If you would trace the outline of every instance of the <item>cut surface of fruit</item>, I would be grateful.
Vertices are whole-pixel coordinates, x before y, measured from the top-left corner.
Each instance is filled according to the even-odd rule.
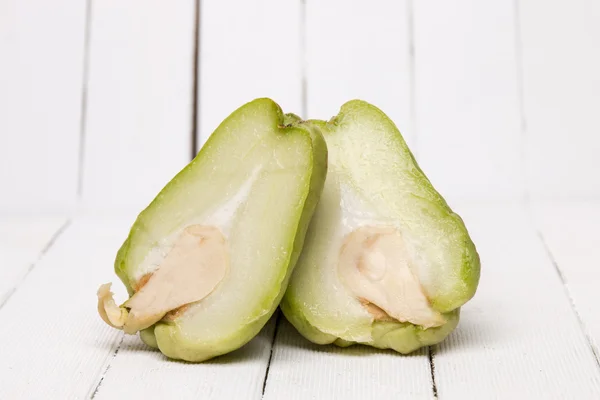
[[[338,272],[340,279],[353,294],[377,320],[385,319],[389,316],[401,322],[409,322],[429,328],[442,325],[445,321],[441,314],[432,308],[417,278],[413,273],[409,264],[409,259],[402,238],[397,230],[393,228],[364,226],[347,235],[342,245],[338,261]]]
[[[255,336],[275,310],[284,291],[304,240],[305,233],[321,192],[326,174],[327,150],[319,128],[305,123],[294,115],[284,115],[278,105],[269,99],[257,99],[241,107],[229,116],[213,133],[194,160],[166,185],[153,201],[137,218],[115,259],[115,271],[127,288],[130,298],[119,307],[113,300],[109,285],[103,285],[98,292],[98,311],[105,322],[128,333],[140,331],[142,340],[172,358],[194,361],[202,361],[238,348]]]
[[[115,309],[116,305],[109,292],[110,286],[103,285],[98,292],[100,316],[111,326],[123,329],[125,333],[133,334],[149,327],[163,318],[167,313],[177,310],[181,307],[201,300],[211,293],[225,276],[229,264],[225,238],[217,228],[198,225],[193,225],[184,229],[156,271],[145,276],[142,285],[138,284],[136,292],[121,308]]]
[[[394,123],[379,109],[363,101],[353,100],[343,105],[338,115],[328,122],[314,120],[309,123],[321,128],[328,146],[329,162],[326,183],[302,253],[281,306],[286,316],[306,338],[317,343],[335,343],[339,345],[362,343],[407,353],[425,345],[440,342],[452,331],[458,322],[459,308],[474,295],[479,279],[479,257],[461,218],[453,212],[419,167]]]

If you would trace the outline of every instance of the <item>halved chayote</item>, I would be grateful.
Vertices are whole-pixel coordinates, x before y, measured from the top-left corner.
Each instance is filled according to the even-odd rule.
[[[480,260],[475,247],[461,218],[453,212],[419,167],[396,126],[381,110],[363,101],[355,100],[343,105],[338,115],[328,122],[314,120],[308,123],[322,130],[328,149],[328,171],[324,190],[309,229],[303,251],[281,304],[285,317],[308,339],[319,344],[332,343],[344,346],[354,343],[361,343],[381,348],[391,348],[402,353],[409,353],[421,347],[441,342],[457,326],[460,308],[475,294],[480,274]]]
[[[173,178],[138,217],[116,257],[115,272],[127,288],[130,298],[120,307],[113,301],[109,283],[98,290],[98,309],[105,322],[130,334],[140,331],[142,340],[171,358],[199,362],[237,349],[257,334],[275,310],[282,296],[301,249],[309,222],[319,198],[326,175],[327,149],[318,127],[302,122],[293,114],[283,114],[279,106],[269,99],[257,99],[239,108],[221,123],[192,162]]]

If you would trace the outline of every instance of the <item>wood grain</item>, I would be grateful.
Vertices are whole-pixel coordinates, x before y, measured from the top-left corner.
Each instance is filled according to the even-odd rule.
[[[2,381],[0,388],[0,399],[27,398],[78,399],[90,396],[119,343],[122,333],[105,325],[97,314],[95,293],[100,283],[115,280],[112,265],[116,251],[126,236],[129,225],[128,220],[105,217],[101,218],[80,218],[72,223],[38,262],[26,279],[0,310],[0,319],[8,323],[0,323],[0,342],[4,343],[0,362],[0,374]],[[125,291],[121,284],[113,286],[118,301],[125,298]]]
[[[324,346],[314,345],[304,338],[283,318],[276,340],[264,397],[270,400],[285,398],[292,399],[349,399],[388,398],[433,399],[432,383],[428,358],[424,350],[410,356],[403,356],[391,351],[384,351],[364,346],[354,346],[347,348],[340,348],[332,345]]]
[[[419,163],[438,190],[452,202],[466,200],[515,200],[523,197],[525,183],[521,173],[524,163],[521,152],[522,142],[517,75],[515,17],[513,2],[481,2],[474,0],[461,0],[457,2],[427,0],[414,2],[414,21],[416,124]]]
[[[393,119],[410,145],[415,144],[412,115],[411,95],[412,91],[410,46],[411,42],[411,24],[408,1],[379,0],[366,2],[357,0],[306,1],[306,62],[307,117],[327,120],[337,114],[342,104],[353,99],[362,99],[379,107]]]
[[[61,0],[50,2],[43,0],[22,1],[16,0],[0,1],[0,183],[2,187],[0,199],[0,208],[24,211],[39,210],[65,212],[76,203],[77,191],[84,55],[86,2],[75,0]]]
[[[535,0],[519,2],[522,50],[523,89],[526,132],[525,150],[527,161],[527,172],[531,196],[535,199],[555,199],[573,200],[600,199],[600,181],[597,177],[600,166],[600,141],[597,136],[600,129],[600,120],[597,115],[600,104],[600,80],[598,76],[600,65],[600,3],[594,1],[578,0],[568,2]]]
[[[87,88],[82,195],[84,206],[89,209],[140,209],[146,206],[170,179],[189,162],[192,130],[194,62],[194,19],[195,1],[188,0],[172,3],[161,1],[127,1],[109,0],[93,2],[90,32],[89,75]]]
[[[590,346],[595,354],[598,369],[600,369],[600,315],[597,308],[600,303],[600,292],[597,287],[600,280],[600,262],[597,258],[596,253],[600,243],[597,231],[600,224],[600,204],[593,202],[553,203],[537,204],[534,208],[534,212],[539,235],[547,247],[548,252],[560,274],[574,307],[580,319],[582,327],[588,338]]]
[[[19,284],[36,265],[37,261],[41,258],[61,231],[67,222],[66,218],[55,216],[23,216],[0,216],[0,309],[18,287]]]
[[[250,343],[236,351],[202,364],[194,364],[167,360],[159,351],[148,348],[137,336],[127,336],[105,374],[94,399],[114,399],[118,398],[161,399],[175,397],[185,399],[260,399],[270,351],[275,322],[273,319]]]
[[[475,298],[464,307],[458,329],[434,351],[434,360],[439,398],[458,399],[505,398],[581,398],[590,399],[600,397],[600,373],[562,282],[536,233],[529,214],[521,207],[492,206],[476,206],[459,210],[464,218],[481,255],[482,264],[481,281]]]
[[[282,107],[284,112],[301,113],[301,92],[300,13],[301,1],[260,0],[252,2],[242,2],[234,0],[214,1],[202,0],[200,11],[200,59],[199,84],[200,92],[198,108],[199,143],[200,147],[217,127],[229,114],[242,105],[256,98],[270,97]]]

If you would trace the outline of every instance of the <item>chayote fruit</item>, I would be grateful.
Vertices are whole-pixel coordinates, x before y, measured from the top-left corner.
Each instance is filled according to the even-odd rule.
[[[98,290],[98,309],[105,322],[132,335],[140,331],[142,340],[171,358],[199,362],[238,349],[256,335],[272,315],[285,291],[292,270],[302,248],[307,228],[323,187],[326,173],[327,149],[318,127],[301,121],[293,114],[284,115],[278,105],[269,99],[257,99],[239,108],[221,123],[191,163],[175,176],[137,218],[116,257],[115,272],[127,288],[130,298],[120,307],[113,301],[109,283]]]
[[[342,346],[358,343],[409,353],[421,347],[441,342],[458,324],[460,308],[475,294],[480,274],[480,258],[461,218],[453,212],[419,167],[396,126],[381,110],[363,101],[354,100],[343,105],[338,115],[329,121],[308,121],[321,129],[327,142],[329,157],[328,171],[324,190],[309,229],[305,245],[281,305],[284,315],[307,340],[320,344],[333,343]]]

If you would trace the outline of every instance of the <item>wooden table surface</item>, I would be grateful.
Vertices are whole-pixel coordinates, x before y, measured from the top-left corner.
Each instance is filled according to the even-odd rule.
[[[600,3],[589,0],[558,1],[326,0],[127,0],[1,0],[0,11],[0,399],[362,399],[600,399],[600,171]],[[222,119],[238,106],[257,97],[272,97],[285,110],[310,118],[330,118],[344,101],[359,97],[380,106],[397,123],[425,173],[466,223],[482,258],[482,278],[476,297],[463,308],[459,327],[446,341],[409,356],[358,346],[345,349],[310,344],[278,313],[255,339],[242,349],[204,364],[173,363],[138,340],[108,327],[97,317],[95,292],[101,283],[117,280],[111,268],[116,253],[135,217],[171,177],[187,163]],[[114,285],[118,299],[126,297],[124,287]]]

